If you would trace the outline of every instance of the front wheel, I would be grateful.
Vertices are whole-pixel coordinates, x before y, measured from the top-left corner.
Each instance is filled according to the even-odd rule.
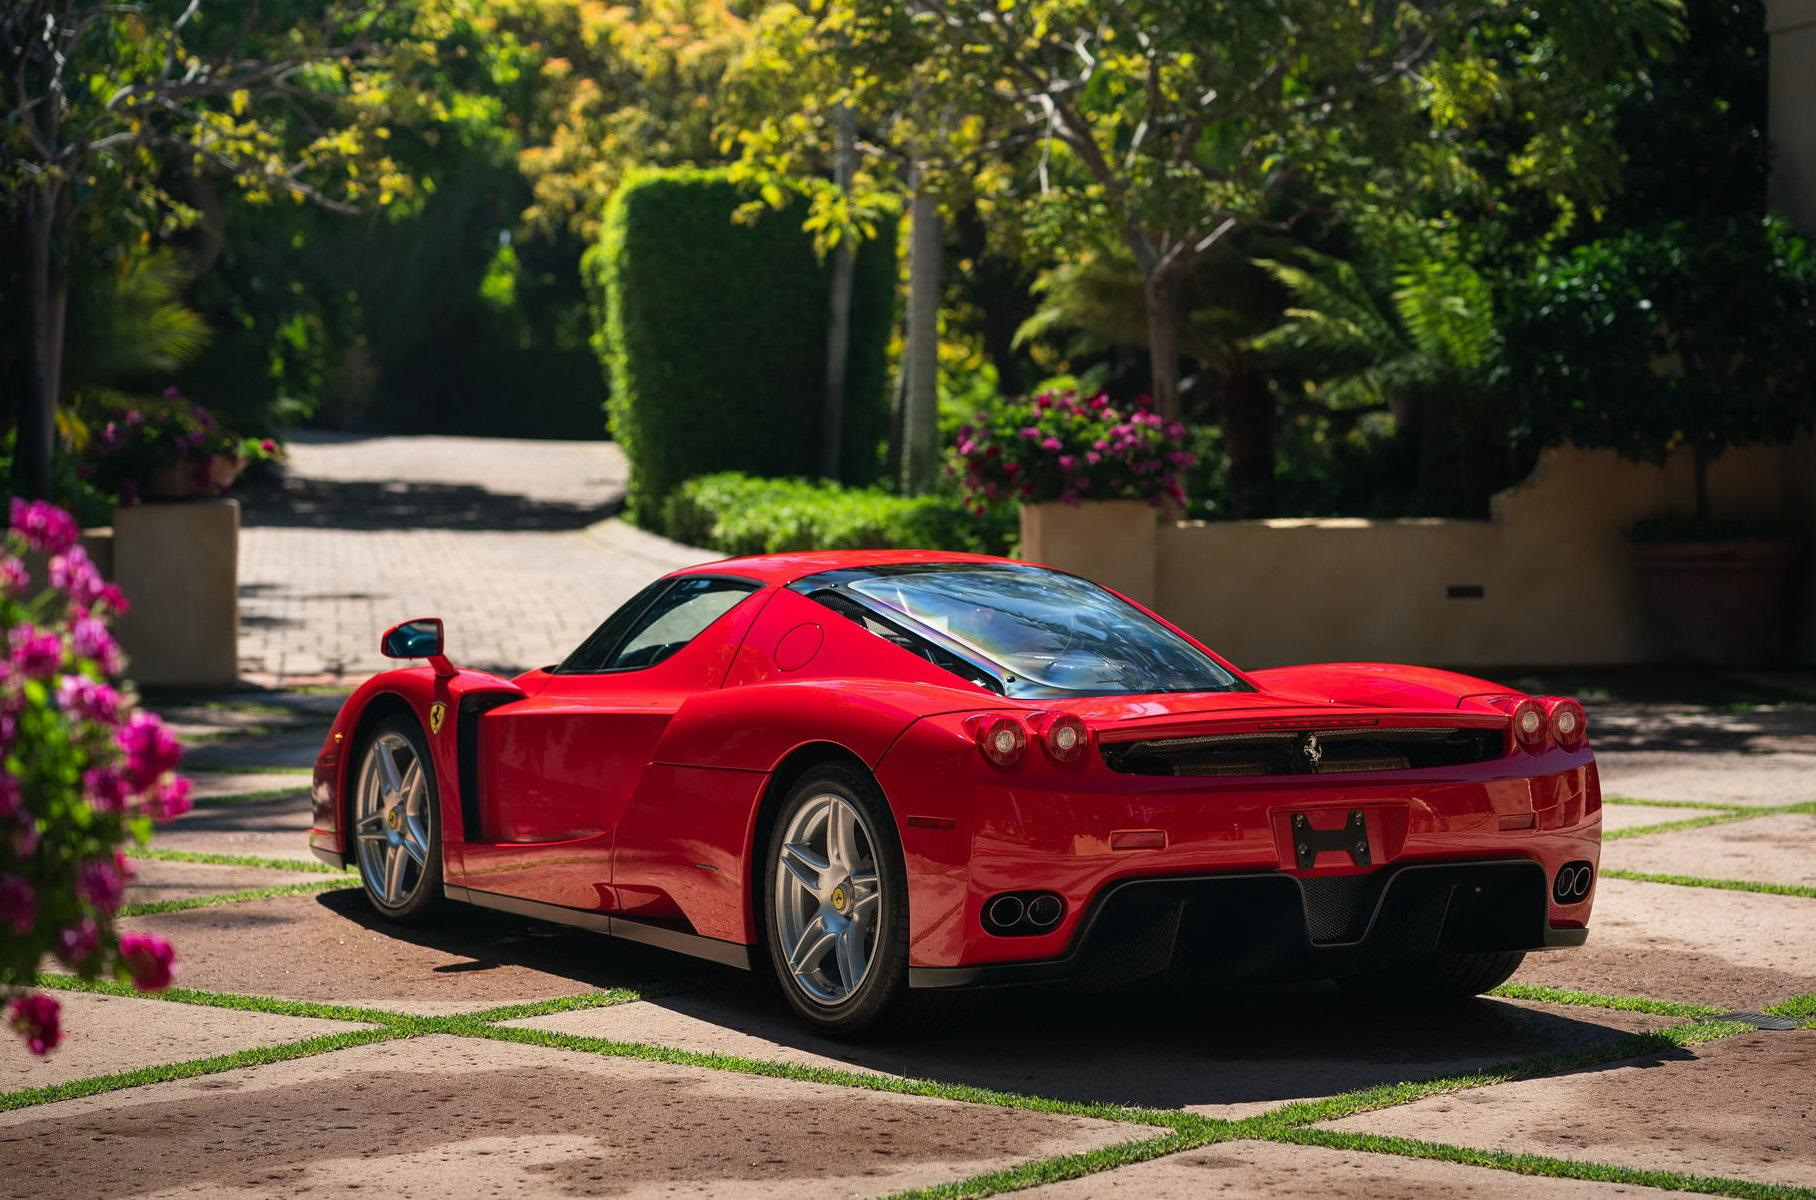
[[[779,811],[766,849],[761,882],[765,940],[777,981],[792,1007],[809,1024],[825,1034],[850,1037],[869,1032],[901,1032],[934,1024],[956,1010],[957,999],[908,989],[908,903],[906,870],[893,819],[876,785],[865,773],[829,764],[810,771],[792,786]]]
[[[425,739],[414,717],[399,713],[377,723],[364,740],[355,774],[351,808],[359,872],[368,899],[381,914],[396,921],[414,923],[425,920],[443,903],[440,824],[437,786]]]

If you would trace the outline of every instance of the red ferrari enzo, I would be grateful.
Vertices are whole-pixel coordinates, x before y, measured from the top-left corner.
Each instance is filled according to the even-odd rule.
[[[508,679],[451,665],[438,619],[411,621],[386,632],[383,653],[430,664],[385,671],[358,688],[338,714],[314,769],[312,849],[329,863],[356,863],[372,905],[388,918],[417,921],[448,899],[573,924],[751,969],[767,965],[807,1022],[831,1034],[905,1026],[949,1008],[954,989],[1066,979],[1101,988],[1175,969],[1220,979],[1326,979],[1365,991],[1469,996],[1507,980],[1527,952],[1583,943],[1599,857],[1601,796],[1581,706],[1569,699],[1528,696],[1477,678],[1418,667],[1346,663],[1242,672],[1157,614],[1079,577],[1015,561],[957,554],[892,551],[790,554],[729,560],[677,572],[646,587],[558,664]]]

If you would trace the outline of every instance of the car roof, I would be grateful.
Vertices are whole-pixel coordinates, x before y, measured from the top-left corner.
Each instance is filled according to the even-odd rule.
[[[850,551],[808,551],[730,558],[688,567],[671,573],[671,577],[705,574],[730,574],[772,585],[784,585],[809,576],[842,569],[923,563],[1007,563],[1015,560],[998,557],[966,553],[922,550],[854,550]]]

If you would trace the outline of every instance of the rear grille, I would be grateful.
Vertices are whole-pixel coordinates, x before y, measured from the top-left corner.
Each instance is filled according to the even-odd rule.
[[[1104,744],[1100,751],[1107,766],[1119,772],[1138,775],[1220,777],[1393,771],[1473,763],[1500,757],[1503,746],[1503,732],[1493,729],[1444,727],[1374,728],[1359,728],[1204,735]]]

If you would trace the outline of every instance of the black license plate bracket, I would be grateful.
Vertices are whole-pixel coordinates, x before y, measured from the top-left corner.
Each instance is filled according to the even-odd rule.
[[[1317,829],[1306,812],[1294,812],[1292,819],[1292,832],[1297,867],[1311,870],[1321,852],[1341,852],[1347,854],[1352,864],[1358,866],[1373,865],[1365,812],[1360,809],[1351,809],[1343,825],[1330,829]]]

